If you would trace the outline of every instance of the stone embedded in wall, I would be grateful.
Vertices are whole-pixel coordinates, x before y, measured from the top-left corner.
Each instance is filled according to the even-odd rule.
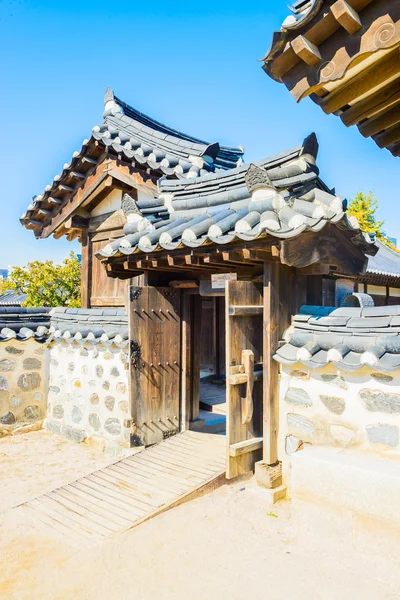
[[[89,353],[87,349],[85,348],[81,348],[80,352],[79,353],[81,357],[88,357]]]
[[[45,352],[45,347],[38,347],[40,348],[36,348],[34,352],[35,355],[42,356]]]
[[[13,355],[22,355],[24,352],[24,350],[19,348],[16,348],[12,346],[6,346],[5,349],[6,352]]]
[[[121,394],[125,394],[127,390],[126,385],[124,382],[120,382],[116,385],[116,389],[117,393]]]
[[[99,397],[97,393],[92,393],[90,397],[90,403],[93,405],[98,405],[99,403]]]
[[[36,358],[25,358],[23,361],[23,368],[26,370],[31,370],[40,369],[42,365],[42,362]]]
[[[118,406],[120,411],[126,413],[127,413],[129,409],[129,405],[127,401],[121,401]]]
[[[110,383],[108,381],[104,381],[102,384],[102,388],[105,390],[109,390],[110,388]]]
[[[52,414],[54,418],[58,419],[62,419],[64,416],[64,409],[62,405],[54,405],[52,410]]]
[[[288,427],[294,431],[294,433],[298,433],[303,441],[309,441],[315,433],[315,427],[313,423],[308,419],[302,415],[298,415],[294,413],[289,413],[287,416],[287,421]]]
[[[360,391],[359,396],[368,412],[380,412],[386,414],[400,414],[400,394],[384,392],[380,390],[373,390],[366,388]]]
[[[380,373],[371,373],[371,377],[375,380],[382,383],[388,383],[392,382],[394,378],[391,376],[386,374]]]
[[[73,382],[73,386],[76,388],[80,389],[81,387],[81,381],[79,379],[75,379]]]
[[[96,374],[98,377],[102,377],[104,373],[104,369],[103,368],[101,365],[97,365],[96,368]]]
[[[112,352],[109,351],[111,350],[107,350],[103,352],[103,357],[105,360],[109,360],[113,358],[114,356]]]
[[[33,400],[36,402],[41,402],[43,399],[43,394],[39,392],[38,392],[33,395]]]
[[[68,346],[66,350],[67,352],[67,353],[71,354],[75,354],[75,348],[72,346]]]
[[[106,431],[112,435],[116,436],[120,434],[121,432],[121,425],[118,419],[114,418],[110,418],[105,421],[104,428]]]
[[[72,409],[71,414],[71,420],[75,423],[77,424],[78,423],[82,420],[82,413],[79,407],[78,406],[74,406]]]
[[[335,414],[340,415],[344,413],[345,407],[345,400],[339,397],[330,396],[324,395],[319,395],[322,402],[329,411]]]
[[[57,360],[53,357],[51,357],[50,362],[51,365],[57,367],[59,364]]]
[[[340,388],[346,390],[348,389],[348,385],[344,378],[343,377],[336,374],[331,374],[323,373],[325,374],[321,374],[321,380],[325,382],[330,384],[335,385]]]
[[[287,455],[289,456],[296,452],[300,447],[302,444],[302,440],[301,440],[295,436],[290,435],[286,437],[285,442],[285,450]]]
[[[301,380],[308,380],[310,379],[310,375],[309,373],[298,369],[295,369],[290,372],[290,377]]]
[[[81,369],[81,373],[84,375],[88,374],[88,366],[86,365],[82,365]]]
[[[41,384],[41,377],[39,373],[34,372],[32,373],[26,373],[21,375],[18,379],[17,384],[20,389],[24,391],[29,391],[39,387]]]
[[[12,425],[16,423],[16,418],[14,414],[10,411],[8,411],[6,412],[0,416],[0,423],[4,425]]]
[[[122,350],[121,350],[120,354],[119,354],[121,362],[125,365],[126,364],[129,362],[128,354]]]
[[[8,381],[5,377],[0,376],[0,391],[7,391],[9,390],[9,386]]]
[[[90,413],[88,419],[89,425],[96,431],[98,431],[99,430],[101,426],[101,422],[99,417],[97,413]]]
[[[92,358],[95,359],[99,356],[99,352],[97,348],[94,348],[92,352]]]
[[[79,443],[83,442],[87,437],[87,435],[85,431],[76,429],[70,426],[63,426],[61,430],[63,435],[64,435],[69,439],[74,442]]]
[[[2,359],[4,360],[0,360],[0,372],[9,372],[15,370],[16,366],[16,361],[8,359]]]
[[[89,386],[91,387],[95,387],[97,386],[97,382],[94,380],[90,380],[88,383]]]
[[[113,411],[115,404],[115,398],[112,396],[106,396],[104,403],[106,407],[109,411]]]
[[[114,365],[110,371],[110,375],[114,377],[119,377],[120,374],[118,369]]]
[[[309,407],[312,406],[312,401],[308,394],[305,390],[298,388],[289,388],[286,393],[285,397],[285,401],[290,404],[297,406]]]
[[[60,388],[56,386],[50,386],[49,389],[49,393],[56,395],[58,395],[60,392]]]
[[[71,372],[73,372],[75,369],[75,363],[71,362],[67,365],[67,370]]]
[[[356,435],[354,431],[346,427],[339,425],[330,425],[330,433],[332,437],[335,441],[341,445],[346,447],[350,445],[355,439]]]
[[[13,408],[19,408],[22,404],[22,399],[14,396],[14,397],[11,398],[10,403]]]
[[[372,425],[366,427],[367,436],[370,443],[376,444],[380,444],[385,445],[391,447],[396,447],[399,443],[400,439],[399,432],[399,428],[395,426],[383,424],[376,425]]]
[[[57,382],[59,387],[61,388],[62,387],[66,385],[66,380],[65,375],[64,377],[63,375],[59,377]]]
[[[24,409],[24,414],[26,418],[31,419],[38,419],[40,415],[40,411],[38,406],[32,405],[28,406]]]

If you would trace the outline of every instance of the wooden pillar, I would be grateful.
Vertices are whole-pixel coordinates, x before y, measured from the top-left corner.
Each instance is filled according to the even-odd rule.
[[[192,351],[191,336],[192,309],[191,311],[192,296],[188,292],[183,292],[182,303],[181,347],[182,352],[181,361],[181,431],[188,430],[191,418],[191,385],[192,377],[191,368],[192,364],[191,355]]]
[[[287,277],[288,271],[281,268],[280,263],[264,263],[263,318],[263,460],[255,464],[255,472],[257,483],[268,490],[270,495],[269,501],[272,504],[286,496],[286,487],[282,485],[282,468],[278,458],[279,401],[279,365],[273,360],[273,356],[278,346],[280,336],[281,312],[279,292],[281,276],[288,280],[286,285],[290,285],[291,278]]]
[[[92,252],[92,245],[90,241],[89,235],[87,231],[82,231],[82,235],[81,239],[82,245],[81,272],[81,308],[90,308],[91,300],[91,274]]]
[[[279,418],[279,405],[278,382],[279,371],[278,364],[273,359],[273,355],[278,347],[279,339],[279,316],[280,312],[279,301],[279,263],[264,263],[263,318],[263,461],[269,465],[275,465],[278,461],[277,442]]]
[[[193,296],[193,305],[192,328],[193,332],[192,345],[192,398],[191,400],[192,404],[191,419],[194,420],[198,419],[199,415],[200,391],[200,355],[201,335],[202,313],[202,299],[200,295],[197,294]]]

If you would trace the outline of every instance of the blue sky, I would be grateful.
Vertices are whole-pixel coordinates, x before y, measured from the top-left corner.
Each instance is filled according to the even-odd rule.
[[[319,164],[322,178],[344,196],[350,197],[360,190],[373,190],[380,201],[379,218],[385,219],[386,233],[400,238],[399,187],[398,183],[399,161],[361,136],[355,128],[346,129],[337,117],[325,115],[310,99],[296,104],[285,87],[267,78],[257,60],[268,50],[273,30],[278,28],[288,12],[285,0],[196,2],[80,1],[0,0],[1,112],[2,227],[0,267],[50,258],[59,261],[79,245],[62,240],[35,240],[33,234],[20,226],[18,219],[35,194],[41,193],[90,133],[93,126],[101,122],[104,90],[111,86],[118,96],[138,109],[182,131],[207,140],[245,147],[247,162],[265,157],[297,144],[311,131],[316,131],[320,144]]]

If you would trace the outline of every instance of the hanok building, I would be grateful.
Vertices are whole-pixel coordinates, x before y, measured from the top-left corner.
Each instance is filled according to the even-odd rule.
[[[95,339],[98,332],[88,332],[91,320],[106,319],[112,308],[94,308],[126,306],[129,315],[131,444],[150,445],[187,428],[199,426],[201,368],[209,364],[216,377],[227,375],[227,474],[230,478],[250,470],[263,457],[266,477],[273,488],[280,480],[278,461],[278,363],[272,359],[280,338],[292,317],[309,297],[317,304],[324,294],[331,304],[336,301],[329,282],[345,278],[353,292],[354,283],[374,276],[367,273],[368,257],[377,254],[377,247],[359,228],[357,221],[346,214],[346,203],[324,184],[316,164],[318,144],[314,133],[293,149],[249,165],[243,163],[243,150],[201,141],[160,124],[130,107],[106,91],[104,119],[42,195],[35,198],[20,221],[39,238],[65,236],[82,240],[82,306],[93,308],[71,319],[65,333],[71,343],[74,339],[74,319],[88,322],[84,333],[77,331],[78,340]]]

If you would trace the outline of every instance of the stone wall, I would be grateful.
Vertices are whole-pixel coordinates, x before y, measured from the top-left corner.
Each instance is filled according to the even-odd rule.
[[[280,457],[284,464],[284,478],[289,481],[291,457],[305,443],[315,446],[326,446],[345,448],[390,458],[400,458],[400,371],[389,373],[374,372],[371,368],[367,367],[351,372],[335,369],[332,365],[319,369],[309,369],[300,363],[296,365],[282,365],[280,387],[280,420],[279,437]]]
[[[128,357],[126,351],[111,345],[106,346],[101,343],[96,345],[71,343],[59,339],[50,345],[48,406],[45,427],[55,432],[60,433],[77,442],[91,439],[129,447],[130,443],[131,419],[128,392]]]
[[[21,341],[14,338],[0,344],[0,436],[27,431],[40,427],[46,414],[48,369],[48,348],[33,339]]]

